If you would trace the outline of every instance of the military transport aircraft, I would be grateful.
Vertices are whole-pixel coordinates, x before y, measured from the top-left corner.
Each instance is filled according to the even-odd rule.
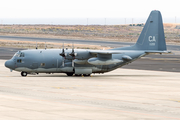
[[[21,72],[21,76],[27,76],[27,74],[50,73],[65,73],[69,76],[73,76],[73,74],[76,76],[82,75],[89,76],[93,73],[103,73],[111,71],[136,60],[142,57],[151,53],[170,53],[166,49],[166,44],[164,34],[164,30],[163,26],[162,17],[160,11],[154,10],[150,14],[148,19],[135,45],[127,47],[118,48],[106,50],[100,50],[78,49],[74,49],[74,47],[71,49],[64,49],[64,47],[61,49],[41,49],[25,50],[19,51],[9,60],[5,62],[5,66],[13,70]]]

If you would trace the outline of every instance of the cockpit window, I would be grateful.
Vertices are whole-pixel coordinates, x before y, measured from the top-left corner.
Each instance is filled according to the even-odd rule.
[[[19,57],[20,53],[18,52],[14,54],[15,57]]]
[[[22,52],[17,52],[17,54],[16,52],[14,56],[17,57],[25,57],[25,54]]]
[[[22,51],[20,54],[20,57],[25,57],[25,55]]]

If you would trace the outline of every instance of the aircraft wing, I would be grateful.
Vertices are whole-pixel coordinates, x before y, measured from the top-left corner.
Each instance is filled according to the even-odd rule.
[[[114,50],[90,50],[89,52],[92,54],[121,54],[122,52]]]
[[[124,52],[117,50],[90,50],[89,52],[92,54],[105,54],[103,55],[108,54],[106,55],[115,54],[121,54]],[[146,50],[145,53],[171,53],[171,51],[165,51],[151,50]]]

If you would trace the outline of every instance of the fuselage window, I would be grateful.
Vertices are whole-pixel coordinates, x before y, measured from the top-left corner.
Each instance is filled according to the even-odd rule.
[[[23,61],[21,59],[17,59],[17,63],[21,63]]]
[[[45,66],[45,63],[41,63],[41,66]]]

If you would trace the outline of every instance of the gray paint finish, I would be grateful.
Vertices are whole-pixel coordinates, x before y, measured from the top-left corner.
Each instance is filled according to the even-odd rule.
[[[73,74],[78,75],[84,74],[85,75],[89,75],[92,73],[103,73],[111,71],[136,60],[150,53],[167,53],[165,40],[161,14],[159,11],[152,11],[146,23],[136,44],[132,46],[113,49],[107,50],[94,50],[72,49],[56,49],[48,50],[42,49],[28,50],[24,50],[17,52],[11,60],[6,61],[5,66],[11,69],[16,71],[20,71],[22,76],[26,76],[27,74],[36,73],[65,73],[69,76],[72,76]]]

